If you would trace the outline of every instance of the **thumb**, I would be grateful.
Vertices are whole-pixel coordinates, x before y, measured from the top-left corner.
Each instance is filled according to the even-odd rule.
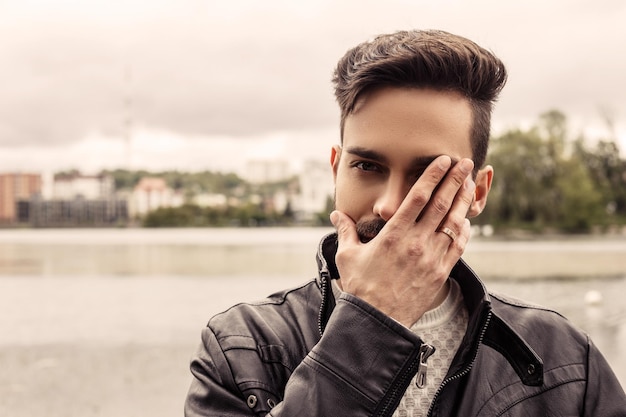
[[[358,236],[356,230],[356,224],[350,217],[343,213],[336,210],[330,213],[330,218],[331,222],[337,231],[339,243],[343,242],[348,243],[348,242],[357,243],[359,242]]]

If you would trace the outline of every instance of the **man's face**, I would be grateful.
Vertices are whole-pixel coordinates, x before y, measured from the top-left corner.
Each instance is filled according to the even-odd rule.
[[[433,159],[442,154],[450,156],[453,162],[465,157],[472,158],[470,131],[472,123],[472,111],[468,100],[458,93],[437,91],[428,89],[394,88],[389,87],[373,91],[360,99],[354,112],[345,119],[342,147],[334,146],[331,158],[335,183],[335,208],[351,217],[357,224],[357,231],[362,241],[369,241],[395,213],[414,183]]]

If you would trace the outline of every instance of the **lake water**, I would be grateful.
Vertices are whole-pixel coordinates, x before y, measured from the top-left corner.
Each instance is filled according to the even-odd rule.
[[[0,370],[0,415],[29,416],[44,414],[55,416],[181,415],[182,404],[189,382],[188,361],[199,342],[199,334],[209,317],[235,303],[259,299],[278,289],[294,286],[316,275],[315,252],[318,241],[330,229],[142,229],[0,230]],[[479,239],[472,241],[464,256],[492,289],[556,309],[590,334],[614,368],[623,385],[626,381],[626,356],[620,348],[626,344],[626,238],[589,238],[564,240],[513,242]],[[48,393],[32,399],[32,390]]]

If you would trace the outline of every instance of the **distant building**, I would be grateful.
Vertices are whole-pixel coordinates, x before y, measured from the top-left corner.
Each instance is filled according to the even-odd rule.
[[[111,198],[115,191],[114,179],[108,175],[83,175],[79,173],[56,175],[53,180],[52,199],[59,200],[73,200],[77,198],[82,198],[88,200],[94,200]]]
[[[176,192],[166,184],[165,180],[161,178],[151,177],[143,177],[135,187],[131,196],[130,205],[130,213],[131,217],[143,216],[149,212],[164,207],[176,207],[180,206],[184,203],[184,199],[181,193]]]
[[[329,165],[320,161],[313,160],[309,160],[304,162],[302,170],[299,176],[300,191],[294,205],[294,210],[305,220],[312,218],[317,213],[325,211],[328,199],[333,197],[334,193],[334,185],[331,171]]]
[[[19,222],[27,223],[34,227],[102,227],[124,225],[128,222],[128,209],[126,200],[111,198],[107,199],[87,200],[80,197],[70,200],[44,200],[37,198],[33,198],[29,201],[19,201]]]
[[[18,205],[17,221],[35,227],[99,227],[126,224],[128,217],[127,201],[116,198],[113,177],[106,175],[84,175],[78,172],[56,175],[52,180],[51,191],[45,200],[40,193],[21,200]]]
[[[18,202],[24,200],[29,200],[34,197],[41,194],[42,186],[42,179],[40,174],[24,173],[6,173],[0,175],[0,223],[15,223],[18,219]]]
[[[290,176],[289,162],[285,160],[252,160],[247,162],[245,172],[245,177],[246,181],[256,184],[278,182],[288,179]]]
[[[285,191],[278,191],[273,195],[271,203],[271,208],[277,213],[284,213],[290,206],[290,194]]]

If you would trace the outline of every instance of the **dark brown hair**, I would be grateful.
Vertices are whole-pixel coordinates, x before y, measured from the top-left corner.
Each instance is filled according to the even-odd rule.
[[[442,31],[421,31],[413,30],[381,35],[371,41],[365,42],[349,50],[339,62],[334,72],[333,81],[335,88],[335,95],[341,110],[341,135],[343,140],[343,131],[346,117],[354,111],[356,103],[363,94],[376,88],[381,87],[432,88],[438,90],[455,91],[461,94],[469,100],[473,113],[473,121],[471,131],[471,144],[475,166],[479,169],[484,164],[488,148],[492,107],[507,79],[506,67],[496,56],[468,39]]]

